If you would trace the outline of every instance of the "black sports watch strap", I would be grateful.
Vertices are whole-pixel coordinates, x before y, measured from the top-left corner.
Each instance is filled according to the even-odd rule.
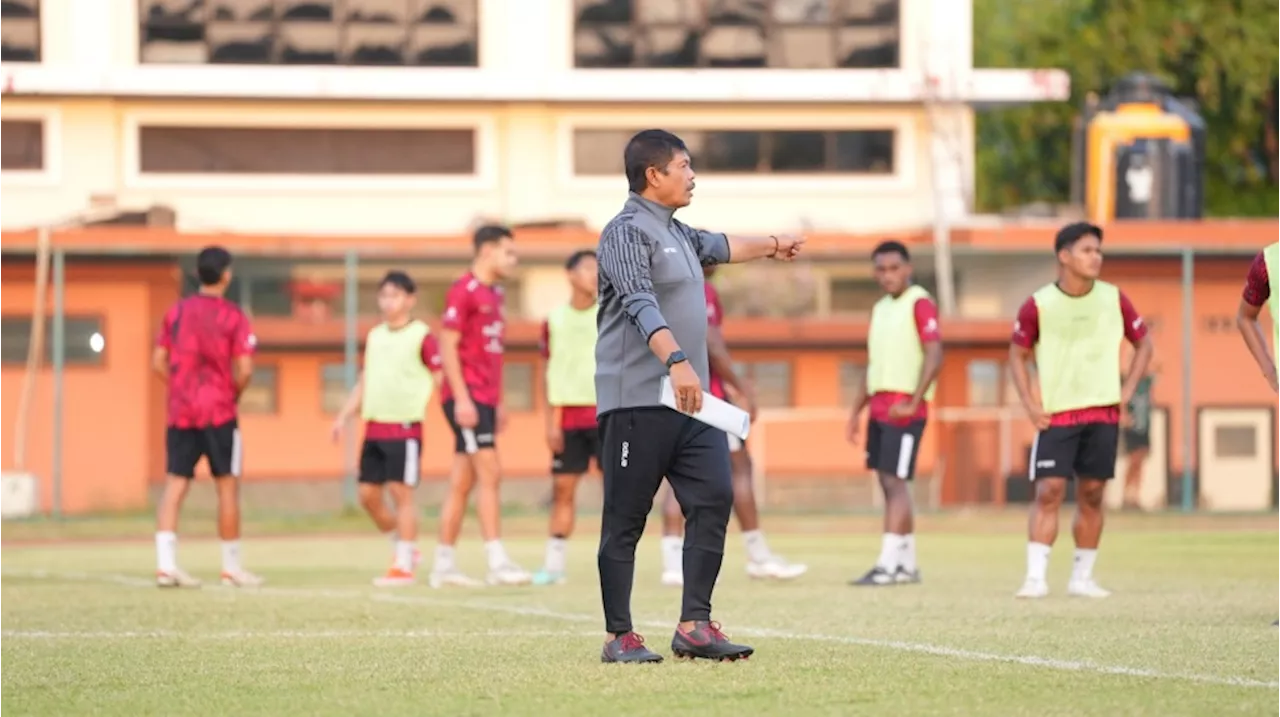
[[[682,350],[676,350],[669,355],[666,361],[666,367],[669,369],[676,364],[687,360],[687,357]]]

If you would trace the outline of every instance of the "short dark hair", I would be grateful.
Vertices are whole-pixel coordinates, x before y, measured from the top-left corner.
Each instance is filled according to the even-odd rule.
[[[196,259],[196,270],[200,284],[204,286],[214,286],[221,282],[226,272],[232,264],[232,258],[230,252],[221,246],[210,246],[201,250]]]
[[[408,274],[399,270],[392,270],[387,272],[377,285],[379,289],[388,285],[394,286],[411,295],[416,293],[416,284]]]
[[[596,259],[596,252],[592,250],[579,250],[569,256],[565,263],[566,270],[573,270],[584,260],[589,258]]]
[[[659,129],[648,129],[635,134],[629,141],[624,151],[624,165],[630,191],[640,194],[647,186],[646,170],[652,166],[664,172],[676,152],[688,152],[685,143],[675,134]]]
[[[1070,249],[1080,240],[1089,235],[1096,236],[1101,244],[1103,237],[1103,231],[1100,226],[1086,222],[1075,222],[1062,227],[1055,236],[1054,247],[1055,254],[1065,249]]]
[[[513,238],[513,233],[509,228],[501,225],[492,224],[482,226],[475,230],[473,237],[473,249],[478,252],[484,245],[498,242],[505,238]]]
[[[894,240],[888,240],[880,243],[874,248],[870,258],[874,259],[881,255],[895,253],[900,255],[905,262],[910,262],[910,255],[906,246],[901,242]]]

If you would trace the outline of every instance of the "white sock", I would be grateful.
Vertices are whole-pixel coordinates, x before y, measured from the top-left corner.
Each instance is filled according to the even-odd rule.
[[[882,536],[882,549],[876,565],[881,568],[888,571],[894,571],[898,567],[901,541],[901,537],[891,533],[884,533]]]
[[[900,553],[899,558],[901,567],[908,572],[914,572],[917,568],[916,546],[913,533],[900,536]]]
[[[1082,549],[1076,548],[1074,555],[1074,559],[1071,582],[1086,581],[1092,579],[1092,571],[1097,555],[1097,549]]]
[[[435,556],[434,560],[433,571],[438,572],[446,572],[456,568],[455,561],[455,551],[454,546],[438,544],[435,550]]]
[[[749,561],[753,563],[765,563],[771,560],[772,556],[762,531],[758,530],[744,531],[743,537],[748,555]]]
[[[663,572],[683,573],[683,538],[680,536],[663,536],[661,541],[663,564]]]
[[[157,568],[158,572],[170,573],[177,569],[176,559],[177,537],[175,532],[167,531],[159,531],[155,535],[157,554]]]
[[[233,573],[241,571],[240,552],[240,544],[239,540],[221,541],[222,565],[223,572]]]
[[[1047,570],[1051,548],[1051,546],[1042,543],[1028,542],[1027,547],[1027,579],[1042,581],[1046,579]]]
[[[494,540],[484,543],[488,564],[490,571],[495,570],[510,562],[506,552],[500,540]]]
[[[566,549],[567,541],[563,538],[552,537],[548,539],[545,555],[544,564],[544,569],[550,573],[563,573],[566,565]]]
[[[395,546],[395,567],[403,571],[412,572],[415,547],[415,541],[396,541]]]

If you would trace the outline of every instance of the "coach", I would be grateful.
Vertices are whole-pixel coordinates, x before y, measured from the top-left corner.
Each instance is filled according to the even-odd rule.
[[[623,156],[631,194],[620,213],[603,229],[598,247],[599,299],[595,378],[601,439],[600,460],[604,481],[604,504],[598,562],[607,635],[602,655],[603,662],[660,662],[662,657],[646,648],[632,626],[630,607],[636,547],[662,478],[668,477],[686,518],[682,612],[671,650],[678,656],[733,660],[751,655],[752,648],[731,643],[710,619],[710,598],[721,566],[727,525],[733,501],[729,456],[724,433],[689,417],[701,408],[702,391],[709,386],[703,265],[767,258],[790,260],[797,256],[804,239],[784,236],[748,238],[694,230],[674,219],[674,211],[691,203],[695,176],[686,146],[677,136],[662,130],[645,130],[631,138]],[[661,379],[669,374],[679,413],[660,404]]]

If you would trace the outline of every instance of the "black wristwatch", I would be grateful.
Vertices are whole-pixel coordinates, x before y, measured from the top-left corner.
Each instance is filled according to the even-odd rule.
[[[669,355],[666,361],[666,366],[668,370],[674,365],[681,362],[687,361],[687,357],[682,350],[676,350]]]

